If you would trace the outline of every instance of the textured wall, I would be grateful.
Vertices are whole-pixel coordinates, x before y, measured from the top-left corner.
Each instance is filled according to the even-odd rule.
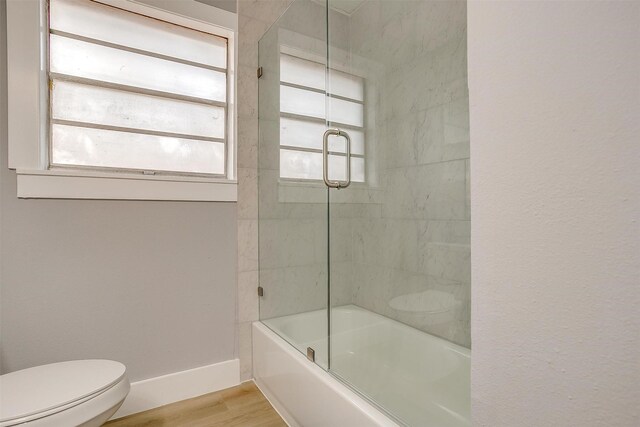
[[[473,2],[469,2],[469,76],[471,129],[473,317],[472,398],[474,426],[640,426],[640,238],[640,174],[640,3],[619,1],[583,2]]]
[[[235,321],[236,206],[232,203],[60,200],[25,200],[16,198],[16,174],[7,168],[6,39],[5,0],[0,0],[0,294],[1,371],[6,372],[41,364],[78,358],[112,358],[126,363],[132,380],[139,380],[234,358]]]

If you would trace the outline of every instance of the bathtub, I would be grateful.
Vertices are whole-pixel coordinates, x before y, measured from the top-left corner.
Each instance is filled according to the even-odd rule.
[[[327,310],[321,310],[276,318],[253,323],[253,348],[254,378],[262,391],[291,426],[385,426],[404,425],[426,427],[461,427],[470,425],[470,353],[467,349],[353,305],[335,307],[332,312],[331,358],[329,367],[327,337]],[[315,364],[306,358],[307,346],[315,350]]]

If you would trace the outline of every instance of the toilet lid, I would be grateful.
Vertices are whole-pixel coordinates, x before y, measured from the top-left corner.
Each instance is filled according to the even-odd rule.
[[[39,366],[13,372],[0,376],[0,423],[26,417],[31,417],[40,413],[51,411],[68,405],[109,388],[120,381],[125,375],[126,369],[124,365],[118,362],[106,360],[78,360]]]

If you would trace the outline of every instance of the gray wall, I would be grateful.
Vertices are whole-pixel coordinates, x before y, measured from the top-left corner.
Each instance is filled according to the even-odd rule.
[[[24,200],[16,198],[16,174],[7,167],[6,35],[6,1],[0,0],[0,331],[0,369],[3,373],[45,363],[81,358],[107,358],[121,361],[127,365],[133,381],[235,358],[236,205],[231,203],[41,200]]]

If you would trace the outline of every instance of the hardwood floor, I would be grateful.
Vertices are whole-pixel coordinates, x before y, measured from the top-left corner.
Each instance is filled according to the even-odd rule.
[[[220,426],[231,427],[237,426],[266,427],[287,426],[253,382],[247,382],[238,386],[224,390],[171,404],[111,421],[104,425],[107,427],[156,426],[170,427],[177,426],[202,427]]]

